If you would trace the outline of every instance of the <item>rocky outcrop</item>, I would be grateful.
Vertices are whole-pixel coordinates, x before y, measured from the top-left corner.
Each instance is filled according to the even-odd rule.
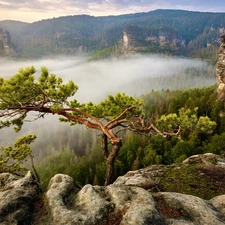
[[[26,176],[20,179],[13,175],[8,173],[1,173],[0,176],[0,225],[27,225],[31,224],[34,207],[34,203],[39,196],[40,192],[40,187],[33,176],[29,171]]]
[[[219,82],[219,85],[217,89],[218,97],[221,100],[225,101],[225,34],[221,36],[221,42],[222,42],[218,51],[218,60],[216,66],[216,75]]]
[[[195,155],[187,159],[182,163],[168,166],[158,165],[154,165],[147,168],[129,172],[125,175],[119,178],[112,184],[105,187],[101,186],[95,186],[88,184],[81,188],[68,175],[60,174],[55,175],[50,181],[42,202],[35,211],[32,223],[31,221],[34,208],[34,202],[40,192],[39,186],[35,181],[31,173],[28,173],[24,178],[17,180],[16,177],[6,173],[0,175],[1,186],[0,199],[0,225],[9,225],[13,224],[30,225],[41,225],[45,224],[52,225],[146,225],[154,224],[161,225],[225,225],[225,159],[217,155],[211,154],[205,154],[203,155]],[[195,194],[188,194],[188,190]],[[200,198],[201,194],[204,198]]]
[[[46,197],[50,214],[50,220],[49,224],[59,224],[107,225],[115,224],[126,225],[147,225],[151,224],[164,225],[170,224],[189,225],[220,225],[225,224],[225,207],[224,203],[225,197],[225,190],[221,191],[220,186],[225,187],[224,181],[225,171],[225,160],[219,156],[212,154],[206,154],[202,155],[196,155],[189,158],[180,164],[168,166],[156,165],[143,169],[129,172],[124,176],[120,177],[112,184],[106,187],[87,185],[80,190],[74,183],[71,177],[61,174],[54,176],[50,181]],[[207,186],[209,193],[211,188],[210,180],[214,184],[214,188],[219,189],[224,195],[219,195],[207,200],[193,195],[186,194],[185,188],[181,189],[180,179],[184,187],[190,180],[184,172],[185,181],[181,176],[182,172],[188,169],[186,167],[195,167],[201,177],[207,177]],[[204,192],[204,180],[200,179],[193,172],[191,179],[199,182],[199,187],[194,188]],[[169,183],[174,183],[183,193],[168,191],[170,187]],[[177,170],[181,172],[175,179],[172,170]],[[214,172],[216,176],[220,171],[221,180],[217,177],[217,182],[213,176]],[[187,191],[193,183],[189,184]],[[162,180],[166,180],[167,184]]]
[[[138,26],[129,26],[124,29],[124,30],[122,34],[122,37],[118,44],[117,49],[119,51],[126,54],[129,53],[133,53],[141,51],[147,51],[147,49],[151,46],[155,46],[155,48],[164,49],[164,48],[174,50],[178,50],[185,46],[185,40],[182,39],[181,35],[171,30],[166,29],[162,27],[156,30],[146,30]]]
[[[5,56],[14,57],[18,57],[19,55],[18,51],[16,49],[12,43],[11,41],[11,37],[8,31],[4,30],[1,27],[0,29],[0,55]]]

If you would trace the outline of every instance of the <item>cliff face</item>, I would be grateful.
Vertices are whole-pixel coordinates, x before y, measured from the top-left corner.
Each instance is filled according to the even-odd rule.
[[[185,47],[185,41],[180,34],[171,30],[160,28],[156,30],[145,30],[140,27],[136,26],[130,26],[125,29],[122,33],[122,37],[119,42],[117,48],[120,52],[125,53],[130,53],[142,51],[147,51],[152,49],[153,53],[158,47],[158,50],[163,50],[168,49],[172,51],[178,51],[184,47]]]
[[[119,53],[135,52],[154,53],[164,53],[174,55],[180,55],[212,60],[214,64],[216,57],[215,53],[218,49],[219,44],[218,40],[225,28],[225,13],[209,13],[193,12],[178,10],[158,10],[146,13],[140,13],[117,16],[99,17],[86,16],[84,15],[63,17],[40,21],[29,24],[23,24],[0,21],[0,27],[10,32],[13,41],[21,50],[21,57],[28,58],[36,58],[51,55],[73,55],[79,53],[98,53],[103,50],[104,53],[112,48],[116,48]],[[13,54],[8,51],[3,50],[9,54]],[[113,57],[115,52],[113,51]]]
[[[218,51],[218,60],[216,66],[216,75],[219,82],[219,85],[217,89],[218,97],[220,100],[225,101],[225,34],[221,36],[221,42],[222,42]]]
[[[5,56],[14,57],[18,57],[19,55],[19,53],[13,45],[11,41],[11,37],[8,31],[4,30],[1,27],[0,30],[0,55]]]

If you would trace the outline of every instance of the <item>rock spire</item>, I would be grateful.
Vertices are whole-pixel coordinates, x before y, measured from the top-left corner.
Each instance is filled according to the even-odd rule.
[[[221,37],[221,42],[222,42],[218,51],[218,60],[216,66],[216,75],[219,82],[219,85],[217,89],[218,97],[221,100],[225,101],[225,35],[224,33]]]

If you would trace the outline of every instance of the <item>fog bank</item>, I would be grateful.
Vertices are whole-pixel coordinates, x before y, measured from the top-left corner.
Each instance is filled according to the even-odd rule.
[[[88,62],[87,58],[71,57],[62,57],[47,59],[24,61],[16,61],[0,59],[0,76],[6,78],[16,74],[19,68],[25,68],[29,66],[34,66],[37,71],[36,76],[40,75],[40,68],[46,66],[50,72],[62,77],[64,81],[72,80],[80,87],[74,97],[82,102],[87,102],[92,101],[97,102],[106,98],[108,94],[113,94],[121,92],[138,97],[142,94],[148,93],[152,90],[169,89],[175,89],[206,86],[216,83],[216,77],[214,73],[214,68],[205,62],[199,60],[180,58],[161,57],[156,55],[150,55],[148,56],[135,56],[124,59],[119,59],[100,61],[96,61]],[[56,132],[62,132],[66,130],[75,129],[67,124],[63,124],[58,122],[57,116],[50,115],[31,123],[26,123],[19,134],[15,134],[11,128],[4,129],[0,130],[0,138],[1,146],[7,145],[15,141],[16,137],[30,133],[36,133],[39,140],[43,141],[43,146],[51,142],[54,137],[51,131]]]
[[[164,88],[164,89],[189,88],[193,86],[207,86],[216,82],[215,76],[209,72],[209,65],[205,62],[193,59],[164,57],[153,55],[147,56],[135,56],[124,59],[119,59],[100,61],[96,61],[88,62],[87,58],[73,57],[61,57],[49,59],[34,60],[21,62],[22,61],[14,61],[0,60],[0,76],[6,78],[15,74],[19,68],[25,68],[29,66],[34,66],[37,71],[37,77],[40,73],[40,68],[46,66],[50,72],[62,77],[64,81],[72,80],[79,86],[79,90],[74,97],[83,102],[93,101],[96,102],[107,97],[108,94],[114,94],[118,92],[124,92],[130,95],[138,96],[147,93],[153,89],[158,90]],[[202,72],[204,76],[199,85],[191,76],[189,81],[188,75],[184,78],[181,74],[191,70],[196,71],[200,71],[201,74],[195,74],[194,77],[200,79]],[[171,78],[175,79],[173,80],[172,85],[167,81]]]

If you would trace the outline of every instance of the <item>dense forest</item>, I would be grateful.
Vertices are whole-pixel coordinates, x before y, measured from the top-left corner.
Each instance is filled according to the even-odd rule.
[[[224,125],[225,121],[223,113],[224,111],[224,104],[217,100],[216,85],[207,87],[190,89],[186,90],[176,90],[172,91],[168,90],[155,91],[153,90],[149,93],[140,97],[144,100],[144,110],[146,118],[151,122],[155,123],[160,126],[159,117],[173,113],[178,114],[183,109],[192,109],[196,108],[196,113],[197,117],[204,116],[208,116],[211,120],[216,122],[217,125],[215,129],[209,132],[203,132],[193,127],[183,130],[179,137],[172,137],[164,138],[153,133],[149,136],[141,135],[126,131],[123,132],[122,137],[124,141],[115,163],[116,168],[114,179],[130,170],[136,170],[154,164],[168,164],[181,162],[188,157],[192,155],[211,152],[212,153],[224,155],[225,151],[224,147],[225,135]],[[82,127],[73,127],[69,128],[65,126],[54,130],[50,129],[45,131],[39,138],[45,137],[45,141],[54,131],[54,139],[47,143],[36,142],[32,145],[37,151],[35,152],[36,166],[44,186],[48,184],[49,179],[56,173],[65,173],[71,175],[81,186],[88,183],[99,184],[104,184],[106,166],[101,151],[101,143],[99,133]]]
[[[154,164],[164,164],[179,163],[191,155],[209,152],[225,156],[225,128],[224,103],[217,99],[216,86],[215,64],[217,60],[217,53],[220,42],[219,37],[225,32],[225,13],[206,13],[177,10],[158,10],[148,13],[140,13],[120,16],[94,17],[84,15],[80,16],[69,16],[39,21],[31,24],[14,21],[0,21],[0,27],[10,33],[13,44],[19,51],[19,59],[38,58],[46,56],[71,55],[85,55],[90,60],[95,60],[118,57],[123,59],[128,59],[130,54],[156,54],[168,62],[167,67],[159,76],[140,76],[136,79],[128,79],[122,84],[124,90],[129,92],[131,86],[135,86],[136,90],[135,96],[143,101],[144,118],[147,124],[155,124],[159,129],[175,131],[179,125],[185,124],[178,136],[170,136],[164,137],[153,132],[147,135],[122,129],[120,133],[123,142],[115,162],[114,179],[130,170],[136,170]],[[88,183],[102,185],[104,184],[106,171],[106,163],[102,154],[101,143],[101,133],[87,128],[81,125],[71,126],[58,122],[58,117],[46,118],[42,121],[25,127],[25,132],[37,134],[37,139],[31,145],[33,160],[43,186],[46,187],[51,177],[57,173],[64,173],[70,175],[78,184],[83,185]],[[179,68],[171,63],[170,59],[181,60],[176,56],[199,58],[197,65],[189,66],[184,65]],[[12,135],[12,130],[8,128],[0,138],[1,143],[5,146],[12,143],[20,134]],[[206,117],[213,122],[214,126],[210,130],[205,127],[199,127],[198,123],[201,119],[203,124]],[[124,35],[130,41],[124,45]],[[177,72],[171,75],[169,71],[174,71],[175,67]],[[30,167],[29,157],[25,165]],[[0,44],[2,52],[4,46]],[[27,153],[32,154],[29,148]],[[32,136],[31,142],[36,138]]]
[[[180,162],[189,156],[200,153],[211,152],[218,154],[224,154],[223,150],[224,122],[223,116],[224,104],[217,100],[216,88],[215,67],[211,65],[201,61],[195,64],[191,61],[182,62],[182,67],[178,68],[179,63],[179,58],[174,58],[172,62],[170,57],[163,55],[162,59],[169,62],[169,66],[161,75],[150,77],[145,76],[132,79],[131,82],[127,79],[126,85],[133,87],[138,90],[136,97],[142,99],[144,103],[143,108],[145,119],[149,124],[152,123],[165,130],[169,128],[162,127],[162,123],[159,119],[165,115],[174,114],[181,116],[182,110],[191,110],[190,114],[196,114],[196,118],[203,116],[207,116],[217,124],[216,128],[209,132],[202,132],[193,127],[183,129],[181,133],[178,137],[170,137],[164,138],[158,135],[153,132],[150,136],[142,135],[128,131],[124,131],[120,133],[123,143],[115,163],[115,172],[114,179],[130,170],[146,167],[152,164],[170,164],[176,162]],[[105,179],[106,164],[102,155],[101,144],[101,136],[100,132],[88,129],[81,125],[71,126],[59,122],[57,117],[49,118],[49,115],[43,119],[27,124],[22,132],[14,135],[10,128],[2,130],[0,139],[3,147],[14,141],[24,133],[36,133],[37,139],[31,145],[34,157],[34,163],[41,178],[41,182],[45,188],[49,180],[55,173],[65,173],[71,176],[81,185],[88,183],[103,184]],[[172,68],[175,62],[176,73],[169,76],[164,72],[168,70],[175,71]],[[27,166],[30,167],[30,159],[28,158]],[[189,63],[194,66],[191,67],[187,66]]]
[[[146,13],[140,13],[117,16],[95,17],[86,15],[74,16],[68,16],[39,21],[30,24],[16,21],[0,21],[0,28],[9,31],[13,44],[17,50],[20,58],[37,58],[45,56],[64,55],[87,54],[93,59],[100,59],[118,56],[130,53],[138,52],[143,53],[161,53],[166,54],[192,57],[206,59],[213,63],[216,63],[216,55],[218,48],[220,35],[224,32],[225,26],[225,13],[217,13],[195,12],[179,10],[156,10]],[[128,40],[128,45],[124,45],[124,34]]]

